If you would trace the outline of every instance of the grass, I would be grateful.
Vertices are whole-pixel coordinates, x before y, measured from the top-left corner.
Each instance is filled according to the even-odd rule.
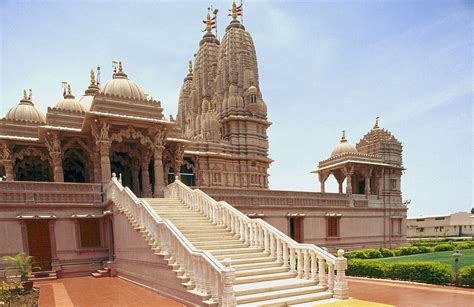
[[[439,262],[454,265],[454,258],[452,255],[455,251],[446,251],[442,252],[437,252],[413,255],[384,258],[370,259],[389,263],[404,262],[422,262],[426,261],[431,262]],[[459,251],[462,255],[459,261],[459,268],[469,265],[474,265],[474,249],[469,249],[467,250],[461,250]]]

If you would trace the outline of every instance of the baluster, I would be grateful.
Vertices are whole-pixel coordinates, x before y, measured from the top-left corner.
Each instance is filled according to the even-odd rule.
[[[284,267],[288,267],[289,266],[288,263],[288,259],[289,261],[288,256],[289,256],[288,251],[288,246],[286,242],[281,243],[283,244],[283,254],[282,258],[283,264]]]
[[[327,285],[326,280],[327,282],[325,275],[325,261],[323,257],[319,256],[318,257],[318,265],[319,279],[319,283],[324,286],[326,286]]]
[[[281,240],[275,236],[275,239],[277,247],[276,246],[277,250],[277,261],[281,261],[282,257],[282,251]]]
[[[316,280],[317,280],[317,258],[315,252],[311,251],[310,256],[311,254],[311,279]]]
[[[210,265],[204,261],[203,260],[203,265],[205,265],[205,267],[203,267],[205,274],[204,273],[205,279],[205,294],[211,295],[211,283],[210,278],[211,274],[210,269],[211,271]]]
[[[307,249],[305,249],[304,252],[304,277],[305,279],[309,279],[310,277],[310,265],[311,259],[310,261],[310,256]]]
[[[245,234],[244,227],[244,223],[240,218],[239,220],[239,235],[241,240],[245,241]]]
[[[218,302],[219,298],[218,289],[218,276],[216,271],[212,269],[210,269],[210,286],[211,302],[219,303]]]
[[[295,273],[296,271],[295,264],[296,266],[295,252],[293,247],[290,247],[290,271],[291,273]]]
[[[268,230],[266,229],[264,229],[264,244],[265,252],[269,252],[270,247],[269,244],[269,237]]]
[[[194,266],[194,267],[196,271],[196,277],[197,275],[196,282],[196,290],[199,292],[204,292],[203,282],[202,273],[202,268],[200,258],[196,256],[196,264],[198,265]]]
[[[275,257],[276,257],[276,250],[274,236],[275,235],[271,234],[269,235],[270,245],[270,256]]]
[[[244,226],[245,235],[244,238],[246,244],[247,242],[250,246],[249,233],[249,224],[246,223]]]
[[[334,287],[334,278],[335,274],[334,269],[334,264],[328,262],[328,289],[329,291],[333,291]]]
[[[298,278],[302,278],[303,276],[303,270],[304,260],[303,256],[302,251],[299,247],[297,250],[297,276]]]
[[[335,261],[335,268],[337,272],[335,279],[334,287],[333,291],[334,295],[334,298],[339,299],[348,299],[348,288],[347,281],[345,276],[345,272],[347,268],[347,259],[343,257],[345,251],[341,249],[336,252],[338,256]]]
[[[251,223],[248,224],[249,232],[249,241],[250,247],[253,247],[254,246],[253,235],[253,224]]]

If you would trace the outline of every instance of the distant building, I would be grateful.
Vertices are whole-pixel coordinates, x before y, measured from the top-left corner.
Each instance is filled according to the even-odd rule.
[[[472,236],[474,233],[474,214],[467,212],[458,212],[450,215],[428,216],[423,216],[411,218],[407,218],[407,237],[435,237]]]

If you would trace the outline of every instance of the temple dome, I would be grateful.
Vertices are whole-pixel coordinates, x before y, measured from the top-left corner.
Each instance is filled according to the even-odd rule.
[[[64,99],[60,100],[55,106],[56,109],[67,110],[65,111],[81,112],[85,112],[86,110],[82,104],[78,101],[75,98],[71,93],[71,89],[69,85],[68,86],[68,91],[67,95],[64,96]]]
[[[345,136],[345,131],[343,131],[343,134],[340,142],[333,150],[331,154],[331,157],[335,157],[343,154],[350,153],[358,153],[357,149],[355,145],[348,142]]]
[[[34,105],[31,100],[31,96],[27,98],[26,91],[24,91],[24,96],[18,105],[13,107],[6,113],[5,118],[11,120],[28,121],[33,122],[46,123],[46,119],[44,114],[37,109]]]
[[[138,85],[133,82],[133,81],[128,79],[127,75],[122,71],[122,66],[119,62],[119,71],[115,74],[113,79],[107,82],[103,88],[101,89],[101,93],[110,95],[114,95],[124,97],[140,100],[145,100],[145,95]]]

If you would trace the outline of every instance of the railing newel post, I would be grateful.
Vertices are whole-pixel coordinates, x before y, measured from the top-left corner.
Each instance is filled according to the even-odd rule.
[[[344,256],[344,250],[341,249],[337,251],[337,256],[335,264],[336,274],[337,274],[335,280],[333,292],[334,294],[334,298],[339,299],[346,299],[349,297],[348,292],[348,286],[346,277],[345,272],[347,269],[347,260]]]

